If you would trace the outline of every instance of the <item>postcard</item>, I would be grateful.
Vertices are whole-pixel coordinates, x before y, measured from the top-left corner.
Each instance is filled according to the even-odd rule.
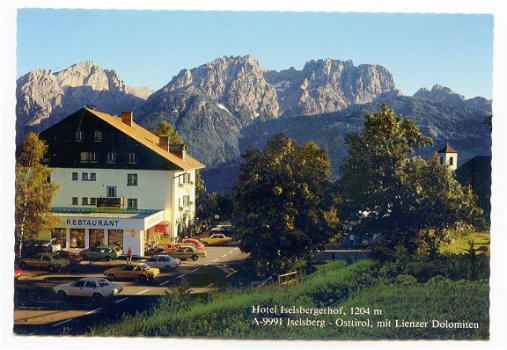
[[[505,344],[505,301],[500,291],[505,287],[501,202],[502,147],[505,72],[505,28],[496,1],[486,1],[483,7],[450,8],[429,1],[411,8],[399,2],[385,2],[386,9],[332,3],[230,4],[216,5],[179,2],[144,4],[49,3],[3,3],[7,32],[3,46],[12,62],[3,64],[5,79],[2,99],[7,150],[4,186],[6,190],[4,272],[15,276],[8,283],[2,341],[9,347],[108,346],[164,348],[193,346],[248,347],[452,347],[491,348]]]

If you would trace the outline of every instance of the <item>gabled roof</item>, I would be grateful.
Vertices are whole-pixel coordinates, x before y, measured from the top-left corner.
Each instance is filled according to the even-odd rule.
[[[187,154],[185,155],[184,159],[160,147],[160,138],[156,135],[147,130],[134,122],[133,121],[131,126],[124,123],[120,117],[116,117],[111,115],[88,108],[83,108],[90,114],[102,120],[135,140],[183,170],[200,169],[206,166]]]
[[[457,151],[450,146],[448,145],[445,146],[445,147],[438,151],[438,153],[458,153]]]

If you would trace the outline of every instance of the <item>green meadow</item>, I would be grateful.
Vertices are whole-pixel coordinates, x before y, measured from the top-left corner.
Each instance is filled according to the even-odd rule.
[[[290,287],[275,285],[233,288],[199,295],[188,295],[183,289],[171,290],[151,310],[131,315],[124,315],[120,321],[91,329],[88,335],[101,336],[143,336],[237,338],[254,339],[339,339],[343,340],[404,339],[448,339],[483,340],[489,338],[489,258],[482,254],[475,255],[459,254],[430,259],[426,257],[414,257],[408,260],[389,262],[381,264],[372,260],[361,260],[357,262],[332,261],[314,266],[314,271]],[[253,306],[270,307],[302,307],[306,309],[343,309],[343,315],[285,314],[269,312],[253,313]],[[433,320],[438,321],[438,325],[447,324],[457,325],[466,324],[468,328],[444,327],[433,327]],[[289,320],[305,324],[291,325]],[[402,322],[412,322],[410,327],[400,326],[408,323]]]

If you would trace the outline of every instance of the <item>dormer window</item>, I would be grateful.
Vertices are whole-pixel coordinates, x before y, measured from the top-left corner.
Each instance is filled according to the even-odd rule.
[[[75,133],[75,141],[78,142],[83,142],[84,138],[84,132],[81,130],[77,130]]]
[[[137,154],[135,153],[128,153],[128,162],[131,163],[137,163]]]
[[[108,152],[107,155],[107,162],[110,163],[115,163],[116,161],[116,153],[114,152]]]
[[[94,142],[100,142],[102,141],[102,137],[103,137],[102,131],[95,131],[94,134]]]
[[[81,162],[95,162],[98,160],[98,156],[97,152],[81,152],[80,154],[80,158]]]

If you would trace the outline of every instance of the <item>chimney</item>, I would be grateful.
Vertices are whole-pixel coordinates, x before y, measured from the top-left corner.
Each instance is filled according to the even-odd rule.
[[[121,119],[123,123],[131,127],[133,122],[133,112],[129,111],[122,111],[121,114]]]
[[[169,136],[165,135],[163,135],[159,137],[159,147],[160,147],[165,150],[169,152],[170,151]]]

